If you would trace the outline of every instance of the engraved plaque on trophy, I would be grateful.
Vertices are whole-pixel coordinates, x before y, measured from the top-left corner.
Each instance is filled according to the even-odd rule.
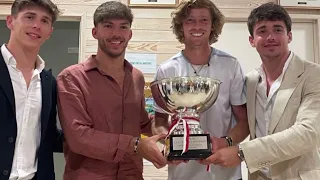
[[[165,113],[167,113],[171,119],[171,125],[169,129],[168,135],[165,141],[164,155],[166,156],[168,160],[181,160],[204,159],[208,157],[212,154],[212,148],[210,134],[204,132],[200,126],[200,115],[214,104],[218,96],[221,82],[218,80],[206,77],[197,76],[193,77],[178,77],[168,78],[152,82],[151,85],[151,89],[152,95],[159,109]]]

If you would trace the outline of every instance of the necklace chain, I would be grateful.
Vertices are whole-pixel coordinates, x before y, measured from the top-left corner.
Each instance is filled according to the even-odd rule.
[[[188,61],[194,71],[194,74],[196,74],[196,76],[199,76],[199,74],[202,69],[205,65],[205,64],[201,66],[199,70],[197,71],[192,64]]]
[[[183,50],[182,53],[183,56],[190,65],[194,71],[194,74],[197,76],[199,76],[200,71],[201,71],[206,64],[204,64],[200,67],[198,71],[197,71],[187,57],[185,56]],[[208,63],[208,66],[210,66],[209,62],[211,57],[210,55],[209,58],[207,65]]]

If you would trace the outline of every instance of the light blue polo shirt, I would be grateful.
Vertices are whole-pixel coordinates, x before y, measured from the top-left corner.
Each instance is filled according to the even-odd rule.
[[[197,70],[201,69],[198,73],[199,76],[210,77],[221,81],[222,82],[220,86],[219,95],[215,103],[205,112],[201,114],[200,121],[201,128],[205,131],[210,133],[212,136],[219,137],[227,135],[228,131],[234,126],[234,117],[233,117],[231,105],[241,105],[246,103],[245,92],[245,77],[238,61],[236,58],[224,52],[214,48],[212,49],[211,57],[209,61],[209,65],[192,65]],[[211,172],[206,172],[206,166],[202,165],[195,161],[190,161],[187,163],[183,163],[177,166],[173,165],[169,165],[168,169],[168,173],[169,180],[233,180],[241,178],[241,170],[240,166],[233,168],[225,168],[211,164]],[[158,68],[156,76],[156,81],[165,78],[181,76],[195,76],[194,70],[191,65],[183,55],[181,51],[174,56],[160,65]]]

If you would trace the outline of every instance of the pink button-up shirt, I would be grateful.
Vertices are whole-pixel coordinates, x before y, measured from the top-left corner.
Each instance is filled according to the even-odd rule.
[[[138,155],[130,151],[129,145],[132,138],[138,136],[142,133],[151,133],[151,120],[145,110],[144,91],[144,75],[125,60],[125,74],[123,91],[112,77],[98,69],[95,57],[94,55],[84,62],[67,68],[57,76],[59,104],[58,106],[60,120],[66,140],[65,149],[66,164],[64,178],[66,180],[138,180],[142,179],[142,158]]]

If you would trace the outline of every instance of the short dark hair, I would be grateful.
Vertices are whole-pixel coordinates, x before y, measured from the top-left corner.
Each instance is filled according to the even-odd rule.
[[[189,14],[191,9],[200,8],[205,8],[209,10],[211,15],[212,21],[212,28],[209,40],[210,45],[211,44],[217,42],[218,38],[222,31],[223,26],[225,22],[224,16],[221,12],[211,0],[185,0],[187,1],[182,1],[177,7],[175,11],[170,14],[173,18],[171,24],[172,24],[171,29],[172,27],[173,32],[180,43],[184,43],[184,36],[182,28],[183,26],[183,22],[187,17]]]
[[[291,18],[290,17],[286,10],[281,6],[277,4],[271,2],[260,5],[259,7],[258,7],[252,10],[248,18],[247,24],[250,35],[253,36],[253,33],[254,27],[258,22],[265,21],[283,21],[286,26],[288,32],[291,32],[292,24]]]
[[[131,9],[129,8],[125,5],[120,2],[114,1],[109,1],[102,4],[95,10],[94,15],[94,26],[95,26],[100,23],[103,22],[108,19],[124,19],[129,21],[130,25],[130,27],[133,21],[133,15]]]
[[[42,8],[48,12],[51,15],[52,19],[52,23],[54,23],[57,19],[60,13],[60,12],[57,6],[50,0],[15,0],[12,5],[11,10],[11,15],[15,16],[16,15],[20,12],[26,8],[34,6],[37,6]]]

